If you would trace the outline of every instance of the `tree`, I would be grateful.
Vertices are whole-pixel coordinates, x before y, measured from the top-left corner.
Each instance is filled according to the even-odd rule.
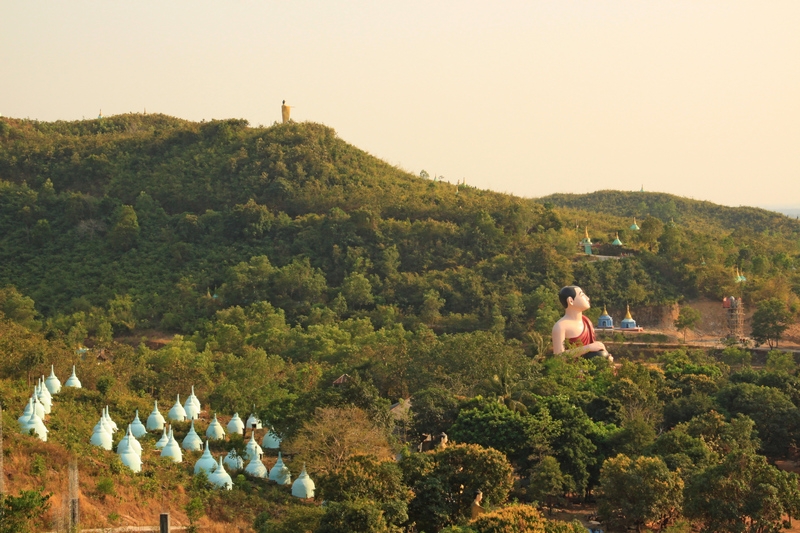
[[[389,529],[381,509],[372,502],[365,500],[339,502],[328,502],[315,533],[389,533]]]
[[[298,459],[307,463],[310,470],[321,474],[343,472],[350,458],[356,455],[372,455],[382,459],[388,458],[392,455],[386,437],[362,409],[352,406],[344,407],[328,407],[318,408],[311,419],[304,424],[297,434],[285,447],[290,450],[296,450]]]
[[[136,245],[140,232],[140,228],[136,212],[133,206],[127,205],[121,205],[116,212],[116,222],[109,235],[112,246],[119,251],[128,251]]]
[[[774,373],[793,374],[796,370],[797,366],[794,359],[793,355],[789,352],[772,351],[767,355],[766,366],[767,372]]]
[[[482,515],[469,524],[469,530],[478,533],[586,533],[586,528],[576,521],[569,523],[558,521],[549,521],[543,518],[539,512],[533,507],[528,505],[513,504]]]
[[[758,303],[757,308],[752,318],[752,332],[751,334],[758,344],[762,344],[766,342],[771,349],[776,348],[780,339],[785,331],[789,327],[792,314],[787,307],[786,303],[777,298],[770,298]]]
[[[320,497],[326,501],[345,502],[370,501],[383,511],[383,515],[387,524],[397,526],[408,520],[408,503],[414,495],[403,482],[402,472],[396,461],[378,461],[372,456],[357,456],[351,458],[340,471],[321,476],[316,480]]]
[[[641,532],[646,523],[655,522],[659,524],[659,529],[668,523],[680,514],[683,482],[677,473],[671,473],[662,459],[657,457],[640,457],[634,460],[622,454],[605,461],[601,470],[598,503],[598,511],[604,522],[613,527],[625,528],[634,527]]]
[[[451,392],[445,389],[433,387],[414,393],[411,410],[413,418],[412,426],[415,436],[421,439],[424,434],[433,435],[448,431],[455,421],[459,413],[459,402]]]
[[[513,462],[518,465],[527,465],[530,457],[542,457],[550,451],[549,443],[553,437],[559,433],[560,425],[551,419],[548,411],[544,409],[534,416],[513,411],[498,401],[482,399],[478,397],[462,409],[450,431],[450,436],[457,442],[472,443],[502,451]]]
[[[800,414],[788,396],[777,388],[757,385],[750,383],[731,383],[719,391],[716,397],[719,405],[731,414],[743,414],[751,418],[755,423],[759,436],[762,440],[762,451],[772,457],[782,457],[788,453],[790,444],[797,441],[800,434]]]
[[[640,240],[648,246],[649,251],[654,253],[658,251],[658,240],[663,232],[664,224],[658,219],[649,215],[641,224],[639,235]]]
[[[563,495],[568,484],[568,480],[566,479],[561,471],[558,461],[553,456],[546,456],[531,469],[528,495],[535,501],[539,502],[543,505],[549,505],[551,512],[556,498]]]
[[[40,325],[35,318],[37,314],[34,305],[34,301],[29,297],[22,294],[13,286],[0,288],[0,314],[6,318],[19,324],[30,330],[38,330]]]
[[[442,450],[424,453],[414,453],[403,458],[400,464],[406,484],[411,487],[415,498],[409,503],[409,519],[420,531],[438,531],[443,527],[461,522],[469,516],[469,509],[477,491],[482,490],[484,504],[489,507],[505,502],[512,487],[512,468],[505,456],[500,452],[474,444],[450,445]]]
[[[31,522],[36,518],[43,515],[50,507],[49,497],[52,495],[43,493],[38,490],[32,490],[28,491],[21,491],[17,497],[0,493],[0,533],[26,533],[30,531]]]
[[[677,329],[683,331],[684,343],[686,342],[686,330],[694,327],[700,319],[701,315],[699,311],[689,306],[682,306],[680,309],[678,318],[675,320],[674,325]]]
[[[279,520],[273,520],[274,514],[267,512],[261,514],[255,519],[254,528],[257,533],[304,533],[313,532],[317,528],[326,509],[313,505],[291,505]]]
[[[782,471],[768,464],[765,457],[739,450],[726,456],[721,464],[708,468],[686,483],[684,514],[688,518],[702,522],[703,533],[763,533],[781,531],[784,515],[794,518],[800,517],[800,493],[796,474]]]
[[[359,272],[352,272],[345,277],[342,283],[341,290],[343,295],[348,303],[356,308],[364,307],[372,304],[374,300],[371,283],[368,278]]]

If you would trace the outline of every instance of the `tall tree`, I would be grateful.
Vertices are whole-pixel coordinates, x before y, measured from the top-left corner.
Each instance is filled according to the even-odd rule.
[[[725,457],[721,464],[710,467],[690,480],[686,486],[684,513],[687,517],[702,523],[702,533],[760,533],[781,531],[784,516],[795,518],[800,517],[800,493],[796,474],[781,471],[767,463],[766,457],[746,452],[734,452]]]
[[[624,528],[634,527],[640,532],[647,523],[658,523],[659,529],[680,515],[683,483],[678,474],[670,472],[663,460],[657,457],[640,457],[634,460],[621,454],[613,458],[606,460],[602,468],[600,478],[600,493],[598,500],[600,517],[610,526]]]
[[[758,344],[762,344],[766,342],[771,349],[777,347],[780,340],[783,334],[789,326],[792,315],[785,302],[777,298],[770,298],[759,303],[755,312],[752,318],[752,335]]]
[[[682,306],[680,309],[678,318],[675,320],[674,325],[677,329],[683,331],[684,343],[686,342],[686,333],[687,329],[692,329],[699,322],[701,315],[699,311],[689,306]]]

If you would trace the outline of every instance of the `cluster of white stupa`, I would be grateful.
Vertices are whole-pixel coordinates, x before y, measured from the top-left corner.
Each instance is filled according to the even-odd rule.
[[[46,442],[49,431],[44,424],[45,416],[51,413],[53,405],[53,396],[59,393],[62,387],[60,380],[55,376],[52,364],[49,378],[42,376],[37,382],[32,395],[18,420],[21,432],[25,434],[33,434],[41,440]],[[81,388],[81,384],[75,373],[74,365],[72,374],[63,386]]]
[[[142,470],[142,447],[138,440],[151,432],[161,432],[161,438],[154,444],[161,457],[167,457],[178,463],[183,462],[183,452],[203,452],[194,467],[195,476],[203,471],[213,485],[218,488],[230,490],[234,484],[226,468],[233,472],[243,471],[250,476],[269,479],[281,485],[292,485],[292,496],[300,498],[314,498],[315,485],[304,466],[298,478],[292,483],[290,471],[284,462],[280,450],[276,463],[269,471],[262,461],[264,449],[279,450],[282,441],[270,426],[266,432],[260,445],[255,438],[255,430],[264,428],[263,422],[254,414],[250,415],[245,423],[237,412],[224,427],[215,414],[205,433],[205,444],[195,429],[195,422],[201,411],[201,404],[192,387],[191,393],[182,406],[179,395],[165,418],[159,410],[157,400],[144,425],[140,419],[138,410],[115,449],[122,463],[136,473]],[[52,396],[60,392],[62,386],[51,367],[51,376],[39,380],[22,416],[18,420],[23,433],[32,433],[45,442],[48,431],[44,424],[44,418],[52,410]],[[112,418],[107,405],[93,429],[90,444],[112,451],[114,435],[118,430],[118,425]],[[210,454],[209,441],[225,439],[227,434],[244,434],[246,427],[252,429],[243,458],[234,450],[216,459]],[[190,429],[179,445],[169,422],[191,421]],[[65,387],[82,387],[73,367],[72,374],[65,383]]]

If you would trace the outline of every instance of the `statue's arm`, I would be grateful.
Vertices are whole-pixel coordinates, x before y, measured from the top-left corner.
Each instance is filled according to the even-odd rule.
[[[564,352],[565,334],[560,321],[557,321],[553,327],[552,332],[552,342],[553,350],[554,354],[559,354]]]

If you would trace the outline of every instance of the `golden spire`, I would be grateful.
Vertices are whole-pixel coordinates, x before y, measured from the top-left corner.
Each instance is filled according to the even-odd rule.
[[[625,319],[633,320],[630,312],[629,305],[626,304],[627,311],[626,314]]]
[[[588,227],[587,225],[585,228],[585,237],[588,241],[589,240]]]
[[[608,315],[607,308],[606,310],[606,306],[604,303],[603,311],[603,315]]]

